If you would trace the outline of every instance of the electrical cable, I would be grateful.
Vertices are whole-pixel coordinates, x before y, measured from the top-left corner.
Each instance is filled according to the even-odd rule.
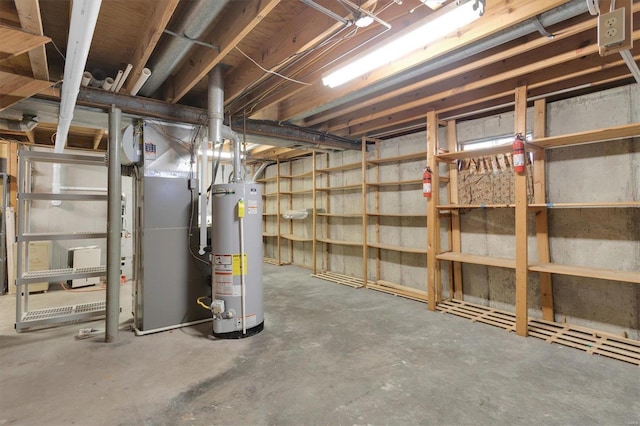
[[[258,105],[258,104],[269,96],[280,92],[286,88],[279,87],[274,87],[268,90],[264,90],[258,98],[246,101],[243,106],[233,106],[241,99],[246,97],[270,80],[269,79],[258,82],[258,80],[250,85],[241,93],[236,98],[232,103],[229,108],[236,112],[240,111],[251,114]],[[323,48],[348,27],[342,27],[318,45],[304,51],[294,53],[273,67],[278,67],[292,58],[296,58],[296,60],[287,64],[284,68],[278,71],[282,72],[296,64],[309,54]],[[348,55],[354,51],[373,41],[390,30],[385,27],[383,31],[375,35],[369,39],[339,56],[328,63],[317,69],[310,71],[298,78],[304,78],[315,72],[319,71]],[[333,49],[340,43],[348,39],[354,38],[359,28],[355,27],[345,36],[337,40],[330,46],[323,51],[324,55]],[[390,1],[387,5],[382,8],[378,13],[379,14],[396,2]],[[250,107],[248,106],[253,103]]]
[[[263,67],[253,59],[244,52],[237,46],[235,48],[244,56],[257,66],[259,68],[266,73],[274,75],[295,83],[308,86],[311,86],[311,83],[308,83],[296,80],[285,76],[277,72],[269,70]]]
[[[66,58],[65,56],[61,51],[53,40],[52,38],[51,40],[50,40],[56,51],[58,52],[65,62],[66,62]]]

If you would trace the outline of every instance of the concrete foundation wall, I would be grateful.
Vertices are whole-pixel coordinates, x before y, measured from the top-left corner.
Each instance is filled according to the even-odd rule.
[[[547,202],[640,201],[640,138],[547,150]],[[551,261],[557,263],[636,271],[640,271],[640,208],[583,208],[579,209],[548,209]],[[553,291],[556,319],[619,334],[624,331],[632,338],[640,339],[640,285],[621,282],[553,275]],[[548,104],[546,132],[551,136],[640,122],[640,87],[632,85]],[[515,218],[513,209],[465,210],[461,216],[462,251],[474,254],[513,258],[515,254]],[[512,311],[515,299],[515,279],[513,270],[463,264],[464,299],[469,301]],[[380,251],[380,279],[420,289],[426,289],[426,256],[388,251]],[[426,248],[426,218],[381,218],[379,228],[371,217],[367,229],[368,241],[375,241],[375,231],[379,229],[381,243]],[[514,114],[510,112],[476,120],[462,121],[457,124],[458,143],[513,135]],[[381,187],[379,194],[379,211],[387,213],[425,211],[425,204],[419,187]],[[353,247],[331,246],[326,266],[318,256],[320,268],[358,277],[362,276],[361,250]],[[382,142],[379,146],[381,159],[425,150],[425,136],[423,132]],[[420,177],[425,160],[379,166],[381,181],[408,180]],[[362,238],[361,220],[331,218],[329,228],[331,238],[355,241]],[[361,193],[329,193],[328,208],[334,212],[360,212]],[[528,283],[529,316],[542,317],[538,273],[530,273]],[[359,183],[360,169],[333,174],[329,177],[331,186]],[[328,155],[329,166],[358,162],[361,152],[342,152]],[[537,261],[537,240],[535,234],[535,219],[533,211],[528,220],[530,262]],[[376,250],[369,249],[368,279],[376,279]],[[448,220],[442,217],[442,248],[446,249]],[[445,268],[441,282],[444,296],[448,296],[449,275]],[[527,110],[527,132],[533,129],[533,108]],[[367,211],[375,211],[375,201],[369,188]],[[376,180],[375,169],[368,168],[368,182]],[[446,145],[445,129],[440,129],[440,145]],[[319,156],[318,167],[326,167],[323,156]],[[318,177],[317,186],[324,186],[324,177]],[[307,160],[302,160],[306,171],[312,164]]]

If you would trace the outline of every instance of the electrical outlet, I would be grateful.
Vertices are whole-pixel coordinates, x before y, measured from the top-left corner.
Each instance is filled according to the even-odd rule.
[[[614,46],[621,44],[625,41],[625,7],[617,9],[612,12],[600,15],[598,19],[598,43],[599,47],[604,48]]]

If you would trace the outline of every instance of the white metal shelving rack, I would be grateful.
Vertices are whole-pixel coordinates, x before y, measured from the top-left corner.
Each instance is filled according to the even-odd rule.
[[[27,243],[33,241],[75,240],[106,238],[106,223],[104,232],[34,233],[30,232],[30,211],[32,201],[107,201],[107,195],[91,193],[79,194],[63,194],[37,193],[31,191],[31,170],[33,163],[49,163],[87,165],[101,167],[107,167],[104,157],[29,151],[19,151],[18,190],[17,198],[18,203],[17,235],[16,320],[15,327],[17,332],[32,328],[103,317],[107,311],[105,301],[87,303],[36,310],[29,310],[29,284],[46,281],[50,282],[101,276],[106,275],[106,266],[83,268],[67,268],[38,271],[30,271],[24,266],[28,264],[28,256]]]

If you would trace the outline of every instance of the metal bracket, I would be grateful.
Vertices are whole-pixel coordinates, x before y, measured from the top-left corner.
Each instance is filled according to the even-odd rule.
[[[536,17],[532,18],[533,22],[540,34],[548,38],[549,39],[553,39],[554,35],[553,34],[548,32],[541,22],[538,16],[534,16]]]

